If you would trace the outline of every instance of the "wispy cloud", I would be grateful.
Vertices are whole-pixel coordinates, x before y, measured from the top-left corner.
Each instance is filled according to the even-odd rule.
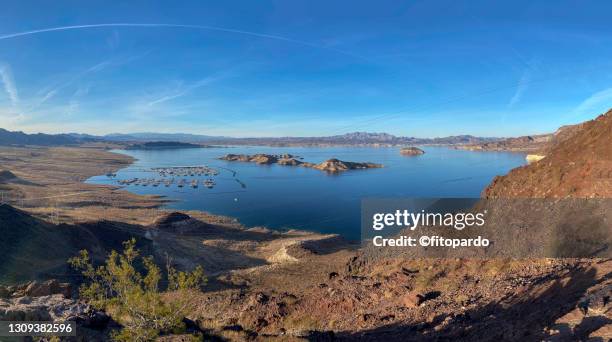
[[[514,94],[511,98],[508,104],[508,107],[511,108],[515,105],[520,102],[524,94],[528,88],[531,80],[531,74],[530,69],[526,69],[523,73],[521,77],[515,90]]]
[[[13,76],[10,66],[6,63],[0,62],[0,80],[2,81],[4,89],[8,96],[14,108],[17,108],[19,104],[19,96],[17,88]]]
[[[186,95],[197,89],[202,87],[207,86],[213,83],[236,75],[242,67],[240,66],[233,66],[233,67],[210,76],[203,78],[188,85],[185,85],[181,82],[172,90],[162,95],[155,99],[149,101],[147,104],[150,107],[166,102],[173,100]]]
[[[53,98],[63,90],[76,83],[82,79],[90,75],[104,70],[110,67],[127,64],[139,59],[149,54],[149,50],[147,52],[118,59],[109,59],[98,63],[76,74],[65,82],[57,84],[50,89],[47,89],[42,97],[27,110],[29,111],[34,110]],[[83,88],[82,87],[72,96],[83,96],[89,91],[89,87]]]
[[[147,106],[152,106],[166,102],[183,96],[198,88],[208,85],[218,80],[220,77],[207,77],[202,79],[187,86],[181,86],[179,87],[171,93],[158,98],[149,102]]]
[[[587,114],[592,115],[601,111],[607,110],[611,107],[612,99],[612,88],[607,88],[607,89],[597,92],[593,94],[577,106],[574,111],[574,114],[578,115]]]
[[[75,75],[67,81],[58,85],[47,91],[43,97],[28,110],[32,110],[42,105],[54,97],[63,89],[68,87],[89,74],[95,73],[100,71],[106,68],[112,64],[112,60],[108,60],[96,64],[82,71]]]
[[[80,107],[80,104],[79,99],[89,93],[89,86],[84,87],[80,86],[76,90],[71,97],[65,112],[66,115],[71,115],[75,114],[79,111]]]
[[[350,52],[323,45],[304,41],[290,38],[282,36],[235,29],[230,28],[202,25],[175,24],[155,23],[102,23],[100,24],[93,24],[65,26],[45,28],[36,30],[25,31],[0,35],[0,40],[3,40],[32,35],[49,32],[76,30],[109,27],[137,27],[146,28],[157,27],[198,30],[215,31],[242,35],[247,36],[280,41],[306,46],[314,48],[327,50],[353,57],[355,58],[364,59],[363,57],[354,54]]]
[[[533,58],[531,60],[527,60],[518,50],[511,46],[510,45],[510,49],[517,62],[523,69],[521,76],[517,85],[515,91],[508,104],[508,108],[512,108],[521,101],[530,84],[532,80],[532,75],[539,71],[538,61]]]

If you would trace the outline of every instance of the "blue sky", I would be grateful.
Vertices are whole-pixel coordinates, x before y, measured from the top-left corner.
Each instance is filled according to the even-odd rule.
[[[612,25],[608,24],[612,3],[605,1],[567,1],[547,2],[519,1],[332,1],[298,0],[242,1],[121,2],[95,1],[4,1],[0,13],[0,127],[29,132],[80,132],[96,134],[152,131],[237,136],[311,136],[340,134],[355,131],[387,132],[398,135],[426,137],[466,134],[485,136],[512,136],[552,131],[562,125],[588,120],[612,106]]]

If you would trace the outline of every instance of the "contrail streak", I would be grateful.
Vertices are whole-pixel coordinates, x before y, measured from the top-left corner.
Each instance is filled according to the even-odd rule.
[[[0,62],[0,83],[3,84],[4,88],[10,99],[13,107],[17,107],[19,103],[19,97],[16,85],[12,75],[11,69],[9,65],[4,63]]]
[[[98,24],[76,25],[55,27],[5,34],[0,36],[0,40],[15,38],[49,32],[75,30],[95,28],[114,27],[145,27],[143,28],[154,27],[181,28],[188,29],[205,30],[222,32],[238,34],[261,38],[276,40],[320,49],[324,49],[357,58],[365,59],[349,52],[325,46],[280,36],[253,32],[228,28],[200,25],[178,24],[150,23],[103,23]]]

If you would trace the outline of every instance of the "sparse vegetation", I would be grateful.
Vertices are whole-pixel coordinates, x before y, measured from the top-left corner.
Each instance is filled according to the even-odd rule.
[[[136,248],[136,240],[124,241],[124,249],[121,254],[113,250],[109,255],[104,265],[94,266],[88,252],[83,249],[78,256],[69,260],[70,265],[74,268],[81,271],[88,281],[81,286],[80,293],[82,298],[89,301],[95,308],[105,311],[124,327],[119,332],[113,335],[113,339],[117,341],[149,341],[155,339],[161,333],[180,333],[184,331],[185,327],[182,321],[190,309],[193,292],[205,283],[204,271],[200,265],[192,272],[176,271],[168,261],[167,268],[167,274],[168,286],[166,291],[180,291],[181,295],[171,301],[165,300],[160,285],[163,276],[161,270],[155,263],[152,257],[141,257],[139,252]],[[144,272],[138,270],[143,268]]]

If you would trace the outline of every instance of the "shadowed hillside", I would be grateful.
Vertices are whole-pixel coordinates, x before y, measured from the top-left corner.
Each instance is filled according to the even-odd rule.
[[[35,279],[54,278],[61,278],[70,273],[66,261],[80,250],[86,248],[92,251],[99,260],[112,249],[121,249],[121,243],[134,235],[125,231],[126,225],[119,227],[108,222],[72,225],[65,224],[55,225],[34,217],[27,213],[7,205],[0,205],[0,250],[2,254],[0,261],[0,283],[11,283]]]

